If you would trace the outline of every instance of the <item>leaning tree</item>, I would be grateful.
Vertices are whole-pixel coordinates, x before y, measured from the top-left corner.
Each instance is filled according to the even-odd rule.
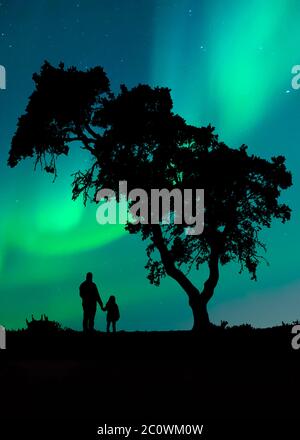
[[[16,133],[13,138],[8,162],[11,168],[27,157],[32,157],[48,172],[56,174],[56,158],[62,154],[67,155],[72,144],[80,142],[82,148],[89,152],[92,158],[90,169],[75,172],[73,184],[73,200],[82,194],[84,203],[88,200],[95,201],[97,192],[103,188],[111,188],[117,195],[118,200],[123,195],[118,193],[120,181],[127,181],[128,189],[141,188],[150,193],[153,188],[173,190],[193,189],[193,202],[196,203],[196,189],[204,189],[205,197],[204,229],[202,234],[194,235],[187,233],[187,224],[166,223],[162,212],[156,224],[127,223],[126,228],[131,234],[139,234],[146,243],[148,278],[152,284],[159,285],[162,278],[169,275],[185,290],[194,318],[194,331],[206,328],[209,323],[207,304],[213,295],[219,279],[219,266],[234,261],[238,263],[241,271],[245,269],[256,279],[256,270],[263,257],[260,253],[266,247],[259,237],[259,233],[263,227],[270,227],[273,219],[279,219],[284,222],[290,219],[290,208],[279,201],[281,191],[292,185],[291,173],[287,171],[284,156],[273,157],[270,161],[253,155],[249,155],[246,146],[234,149],[219,141],[211,126],[198,128],[190,125],[172,111],[172,101],[169,89],[140,85],[129,91],[124,85],[116,97],[111,93],[107,76],[100,66],[83,72],[73,68],[65,69],[63,64],[56,68],[46,62],[42,67],[41,72],[33,76],[36,87],[30,98],[25,114],[20,117]],[[206,263],[208,267],[208,276],[201,290],[191,281],[189,274],[192,269],[200,270]],[[176,205],[170,202],[170,218],[176,216]]]

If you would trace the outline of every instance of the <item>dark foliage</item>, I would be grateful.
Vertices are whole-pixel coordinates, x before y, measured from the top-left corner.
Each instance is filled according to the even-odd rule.
[[[53,333],[62,330],[60,323],[53,321],[49,320],[47,316],[44,313],[39,320],[35,319],[33,315],[31,321],[26,320],[27,330],[32,334],[38,335],[42,335],[50,333]]]

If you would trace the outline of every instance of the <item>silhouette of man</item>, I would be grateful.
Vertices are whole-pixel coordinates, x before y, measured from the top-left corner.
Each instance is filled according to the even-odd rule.
[[[103,304],[99,294],[98,289],[96,285],[93,281],[93,276],[91,272],[86,273],[86,279],[80,286],[80,297],[82,298],[83,316],[83,331],[94,331],[94,323],[96,312],[97,304],[98,302],[102,310],[103,308]]]

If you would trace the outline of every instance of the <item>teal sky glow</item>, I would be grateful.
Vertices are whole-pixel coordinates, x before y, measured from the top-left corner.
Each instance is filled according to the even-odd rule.
[[[295,0],[211,1],[185,0],[147,0],[27,1],[3,1],[0,7],[0,64],[5,66],[7,74],[7,90],[0,92],[0,207],[0,323],[9,327],[23,327],[27,316],[44,313],[72,328],[81,328],[81,312],[78,287],[87,271],[92,271],[104,301],[112,294],[117,295],[122,317],[119,325],[126,330],[190,329],[192,320],[185,293],[171,280],[164,280],[160,288],[151,287],[146,278],[144,243],[124,232],[121,226],[99,226],[96,221],[96,206],[83,207],[82,203],[71,201],[71,173],[87,166],[88,157],[79,151],[72,152],[71,156],[59,160],[57,181],[53,183],[51,177],[33,169],[33,164],[29,160],[12,170],[6,164],[10,141],[15,129],[18,116],[24,112],[28,97],[33,89],[32,75],[46,59],[55,64],[61,61],[82,69],[102,64],[116,92],[121,82],[131,86],[141,83],[171,87],[175,110],[191,123],[199,125],[211,123],[224,141],[235,148],[244,142],[252,152],[268,158],[283,153],[293,174],[294,186],[283,196],[293,209],[293,219],[288,225],[274,224],[272,229],[264,232],[270,266],[263,265],[258,271],[258,282],[252,282],[246,274],[239,275],[237,266],[231,265],[221,269],[220,283],[210,307],[211,318],[215,322],[225,319],[232,323],[250,322],[258,326],[267,326],[300,318],[299,234],[300,92],[291,88],[291,67],[300,63],[300,3]],[[191,275],[199,287],[205,278],[206,268]],[[104,330],[104,315],[99,313],[96,326]]]

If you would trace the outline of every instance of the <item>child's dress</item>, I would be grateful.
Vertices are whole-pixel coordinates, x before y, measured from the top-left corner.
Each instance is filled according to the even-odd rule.
[[[112,303],[110,304],[108,303],[105,308],[107,311],[107,321],[114,322],[118,321],[120,317],[119,309],[117,304],[116,303],[112,304]]]

